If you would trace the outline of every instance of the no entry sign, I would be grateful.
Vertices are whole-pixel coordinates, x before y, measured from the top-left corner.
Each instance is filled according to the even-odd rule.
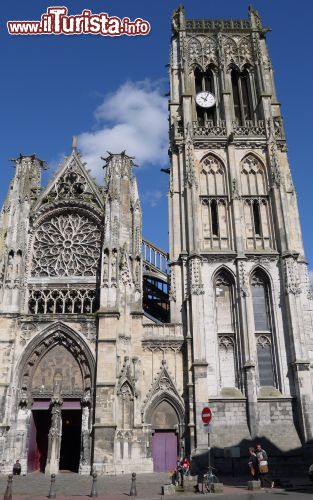
[[[211,422],[212,416],[212,412],[210,408],[208,407],[204,407],[202,411],[202,422],[207,425]]]

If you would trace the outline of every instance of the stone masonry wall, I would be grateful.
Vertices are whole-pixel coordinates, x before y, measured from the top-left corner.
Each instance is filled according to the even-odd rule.
[[[213,414],[211,440],[211,446],[215,449],[214,453],[218,455],[223,448],[233,446],[240,446],[240,443],[249,441],[251,438],[247,423],[246,408],[246,399],[242,400],[233,400],[229,401],[225,400],[215,401],[210,401],[209,404]]]
[[[276,455],[282,452],[294,453],[301,448],[301,442],[296,429],[297,425],[295,421],[295,412],[293,408],[293,402],[290,398],[283,400],[258,400],[259,422],[259,438],[266,436],[267,449]]]

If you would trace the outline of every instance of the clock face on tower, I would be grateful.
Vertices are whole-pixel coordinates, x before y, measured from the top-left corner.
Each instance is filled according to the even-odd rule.
[[[214,106],[216,102],[215,96],[210,92],[206,91],[202,91],[197,94],[195,98],[197,105],[198,105],[203,108],[210,108]]]

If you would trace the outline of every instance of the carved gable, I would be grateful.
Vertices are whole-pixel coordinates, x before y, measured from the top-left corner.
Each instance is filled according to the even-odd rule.
[[[117,391],[117,395],[121,396],[124,398],[129,395],[137,397],[137,393],[135,385],[135,380],[132,375],[131,370],[130,361],[128,357],[125,357],[124,361],[119,377]]]
[[[147,403],[151,401],[158,395],[161,393],[169,393],[181,402],[181,398],[178,392],[170,374],[167,367],[165,359],[162,363],[162,367],[154,381],[152,387],[148,393],[144,403]]]
[[[56,176],[49,184],[40,197],[33,209],[35,211],[40,207],[51,203],[68,201],[83,202],[102,208],[103,204],[99,190],[89,175],[84,166],[78,153],[74,150],[69,158],[68,157]]]

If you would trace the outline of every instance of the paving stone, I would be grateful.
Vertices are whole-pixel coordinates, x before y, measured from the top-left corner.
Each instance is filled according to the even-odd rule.
[[[36,472],[23,476],[13,476],[13,495],[31,495],[30,498],[43,496],[46,498],[48,494],[50,485],[50,476]],[[57,498],[60,495],[68,496],[83,495],[89,496],[92,484],[92,476],[84,476],[72,473],[61,473],[56,476],[56,486]],[[98,476],[97,481],[98,495],[121,496],[129,495],[131,484],[131,474],[114,476]],[[145,474],[137,474],[136,482],[138,495],[139,498],[148,497],[160,497],[161,493],[161,486],[169,482],[169,477],[167,473],[149,473]],[[4,493],[7,482],[7,476],[0,476],[0,498]]]
[[[248,481],[248,490],[260,490],[260,482],[258,481]]]
[[[211,489],[212,493],[222,493],[223,491],[223,483],[214,483],[213,485],[212,483]]]
[[[172,496],[176,495],[176,489],[175,485],[171,484],[167,484],[162,486],[162,494],[165,496]]]

